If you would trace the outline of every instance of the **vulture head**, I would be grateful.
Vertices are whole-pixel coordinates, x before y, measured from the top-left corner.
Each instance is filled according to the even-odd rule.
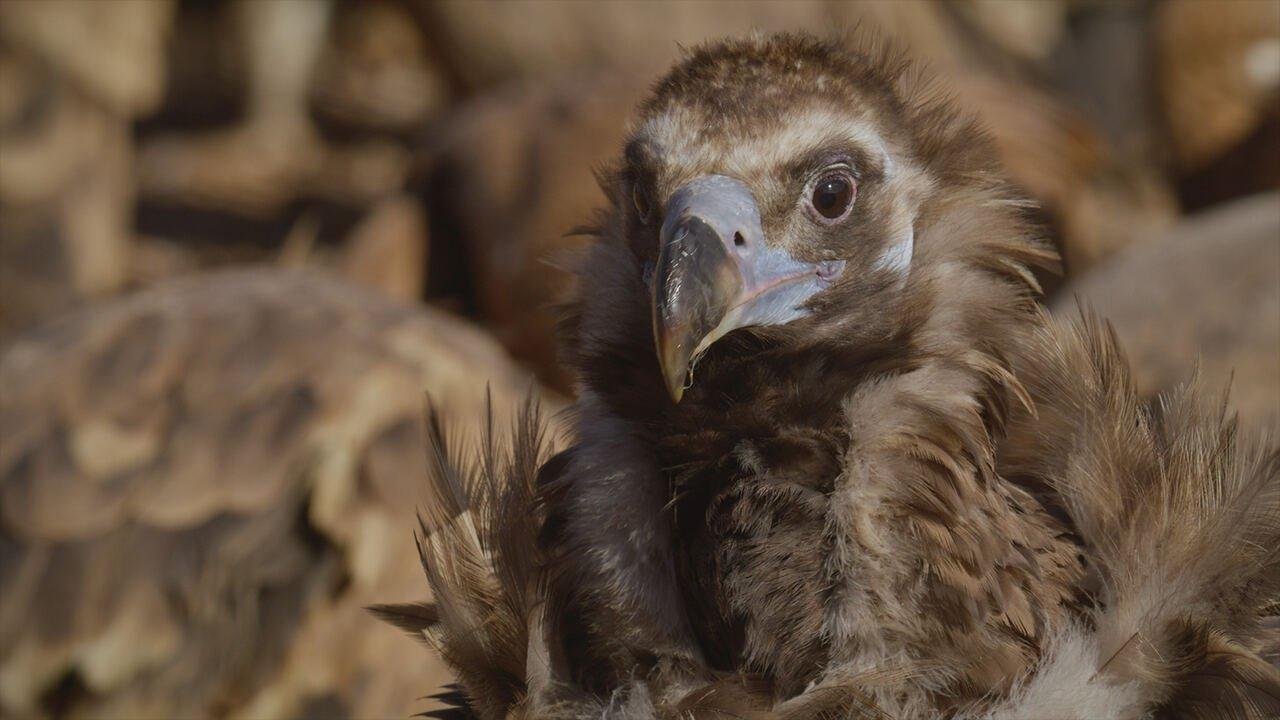
[[[887,348],[909,346],[908,337],[939,300],[934,290],[956,252],[920,242],[922,231],[958,224],[965,240],[984,224],[998,237],[1015,239],[1017,258],[989,258],[1028,281],[1022,263],[1052,264],[1052,255],[1035,245],[1021,221],[1014,194],[1000,184],[997,160],[984,133],[924,87],[905,61],[888,52],[855,53],[811,37],[783,36],[710,45],[696,51],[661,80],[640,110],[616,171],[605,178],[613,208],[605,232],[623,238],[634,258],[625,278],[610,274],[597,257],[585,269],[584,302],[604,301],[615,322],[625,307],[645,309],[665,394],[676,404],[698,388],[700,371],[717,366],[713,356],[733,356],[767,347],[774,354],[818,348],[863,359]],[[625,292],[643,299],[618,299]]]
[[[914,255],[916,221],[922,205],[937,183],[922,166],[910,119],[890,80],[815,42],[774,42],[762,48],[730,44],[699,53],[665,79],[643,109],[638,128],[626,146],[624,180],[629,230],[652,294],[654,340],[666,387],[673,401],[681,400],[692,366],[713,344],[735,330],[747,328],[782,343],[819,336],[851,342],[885,337],[903,299]]]

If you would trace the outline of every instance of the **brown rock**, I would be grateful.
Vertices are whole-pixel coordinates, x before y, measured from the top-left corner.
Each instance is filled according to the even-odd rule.
[[[388,296],[402,301],[411,302],[421,299],[424,291],[428,244],[426,221],[422,208],[415,199],[407,197],[394,197],[379,203],[351,233],[345,244],[339,268],[344,277],[361,284],[382,290]]]
[[[159,103],[165,75],[164,54],[173,8],[167,0],[69,0],[52,3],[18,0],[0,4],[0,193],[0,337],[17,330],[88,297],[100,296],[123,288],[130,276],[134,189],[130,122]]]
[[[131,117],[143,114],[156,106],[160,100],[165,76],[164,53],[173,13],[173,4],[167,0],[62,0],[52,3],[34,0],[12,0],[0,4],[0,35],[7,43],[52,65],[58,74],[70,80],[77,88],[118,116]]]
[[[247,98],[243,122],[235,126],[195,135],[161,135],[145,143],[139,158],[139,185],[143,196],[152,200],[257,217],[277,215],[300,198],[319,198],[342,204],[367,205],[394,193],[403,183],[408,157],[397,141],[375,138],[339,145],[326,140],[314,123],[309,109],[314,80],[331,26],[332,5],[324,2],[247,2],[234,5],[245,45]],[[380,92],[417,92],[416,85],[392,83],[393,89]],[[380,78],[375,69],[366,69],[369,78]],[[376,94],[379,89],[363,84],[362,88]],[[353,102],[375,101],[368,97]]]
[[[118,290],[128,281],[132,238],[131,227],[133,205],[132,150],[128,119],[114,114],[69,81],[26,55],[0,48],[0,138],[0,289],[0,337],[86,298]]]
[[[576,227],[590,222],[593,211],[605,202],[593,172],[620,153],[627,117],[644,86],[643,81],[613,73],[571,76],[557,82],[510,88],[467,106],[446,120],[447,131],[435,140],[426,160],[428,210],[438,234],[432,243],[461,245],[474,278],[476,298],[482,316],[508,350],[536,369],[545,381],[566,390],[570,380],[556,363],[554,303],[568,290],[571,275],[557,267],[563,256],[584,243],[585,238],[568,235]]]
[[[1231,404],[1246,425],[1280,428],[1280,193],[1246,199],[1190,218],[1165,235],[1134,244],[1110,262],[1064,289],[1054,311],[1073,314],[1078,303],[1093,307],[1112,322],[1132,362],[1140,391],[1149,397],[1189,379],[1199,362],[1200,373],[1210,384],[1231,385]]]
[[[1184,173],[1203,167],[1234,147],[1268,118],[1280,116],[1280,3],[1239,0],[1208,3],[1197,0],[1172,0],[1156,5],[1154,35],[1161,98],[1177,164]]]
[[[330,37],[318,62],[313,94],[321,113],[347,126],[380,130],[401,131],[411,129],[426,121],[449,100],[450,90],[441,70],[432,59],[429,44],[411,13],[401,2],[366,2],[338,5]]]
[[[795,0],[784,3],[752,2],[706,3],[675,0],[631,1],[608,3],[568,3],[541,1],[510,3],[479,3],[466,0],[422,1],[416,4],[439,45],[440,56],[448,63],[448,72],[471,90],[493,88],[514,80],[540,80],[578,69],[624,68],[640,75],[657,74],[679,55],[679,45],[690,46],[710,38],[749,32],[808,28],[818,31],[828,31],[836,18],[832,5],[824,0]]]

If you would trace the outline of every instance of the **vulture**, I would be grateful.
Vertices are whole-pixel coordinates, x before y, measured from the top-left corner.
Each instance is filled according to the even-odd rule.
[[[1037,276],[1058,260],[1031,223],[1029,203],[1007,185],[987,136],[918,70],[891,49],[779,34],[711,43],[688,52],[642,102],[619,160],[599,175],[609,202],[592,229],[562,321],[563,356],[578,378],[569,443],[557,448],[532,405],[516,415],[508,433],[487,422],[474,443],[461,442],[443,413],[429,412],[431,496],[421,518],[419,549],[434,601],[373,607],[373,611],[432,644],[456,674],[435,716],[494,718],[1026,718],[1265,717],[1280,713],[1280,675],[1274,663],[1280,594],[1280,452],[1241,433],[1219,394],[1192,383],[1143,404],[1112,330],[1087,310],[1060,321],[1043,310]]]
[[[419,684],[448,677],[439,660],[417,650],[390,628],[376,625],[362,608],[377,599],[412,599],[418,594],[417,556],[412,544],[395,541],[413,522],[422,491],[422,391],[427,390],[450,416],[483,418],[487,383],[495,409],[518,404],[530,381],[486,334],[438,310],[394,303],[378,294],[315,272],[259,267],[212,272],[169,281],[116,300],[80,309],[25,332],[0,347],[0,717],[263,718],[403,717],[414,711]]]

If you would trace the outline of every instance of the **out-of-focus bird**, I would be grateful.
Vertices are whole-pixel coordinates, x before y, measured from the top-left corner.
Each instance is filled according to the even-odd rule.
[[[422,498],[421,405],[424,390],[448,411],[479,419],[488,382],[495,407],[511,404],[526,391],[528,379],[480,331],[437,311],[389,302],[376,294],[317,274],[264,268],[215,273],[169,283],[116,302],[85,309],[16,337],[0,355],[0,714],[6,717],[390,717],[414,712],[423,676],[446,677],[440,663],[373,621],[362,608],[376,599],[417,597],[422,588],[412,544],[397,541],[413,528],[415,506]]]
[[[610,201],[579,270],[577,298],[566,312],[566,352],[581,382],[573,445],[548,459],[532,415],[522,417],[508,447],[489,439],[468,464],[436,427],[434,489],[421,547],[436,604],[378,608],[383,616],[434,641],[457,674],[459,711],[485,717],[1064,717],[1229,716],[1280,711],[1280,674],[1262,658],[1264,620],[1280,596],[1280,455],[1237,439],[1234,423],[1192,389],[1171,394],[1155,412],[1139,403],[1122,356],[1105,326],[1086,316],[1075,324],[1053,324],[1039,307],[1035,270],[1056,263],[1025,219],[1026,203],[1006,185],[985,135],[891,52],[850,50],[801,36],[714,43],[694,51],[662,80],[642,107],[620,162],[603,180]]]

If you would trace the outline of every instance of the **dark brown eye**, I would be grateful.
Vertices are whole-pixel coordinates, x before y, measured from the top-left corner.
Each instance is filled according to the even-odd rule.
[[[647,223],[649,219],[650,206],[647,198],[638,185],[632,185],[632,199],[639,218],[641,222]]]
[[[854,200],[856,193],[856,183],[849,172],[841,170],[823,175],[813,187],[813,191],[810,201],[813,208],[821,217],[830,220],[837,220],[846,215]]]

